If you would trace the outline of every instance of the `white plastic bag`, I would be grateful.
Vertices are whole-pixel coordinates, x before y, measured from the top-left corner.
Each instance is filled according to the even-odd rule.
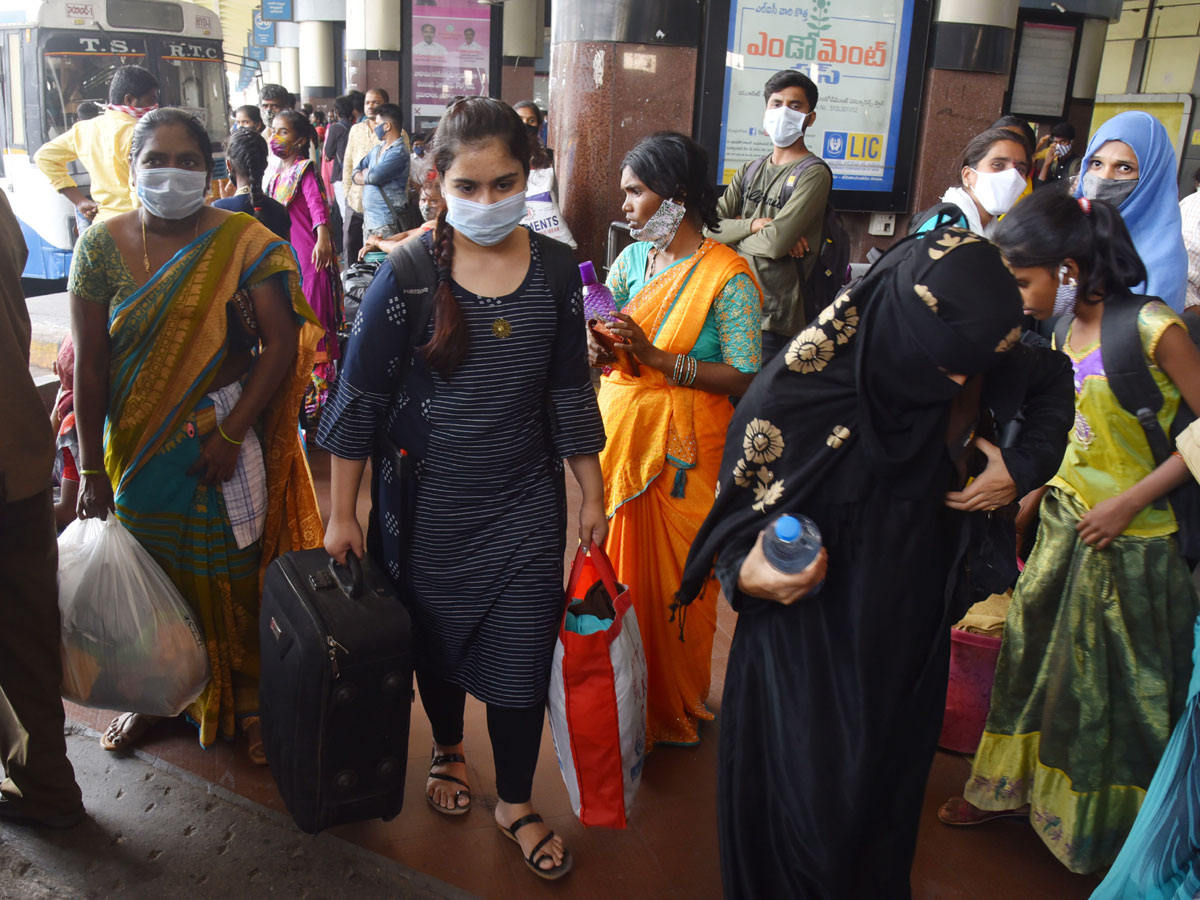
[[[526,198],[526,217],[520,222],[532,230],[564,243],[574,249],[578,248],[574,238],[561,213],[552,191],[554,176],[552,168],[530,170],[527,183]]]
[[[176,716],[198,697],[211,678],[204,639],[187,602],[153,558],[111,513],[107,519],[74,520],[59,537],[59,603],[61,618],[63,674],[62,695],[67,699],[86,706],[161,716]]]

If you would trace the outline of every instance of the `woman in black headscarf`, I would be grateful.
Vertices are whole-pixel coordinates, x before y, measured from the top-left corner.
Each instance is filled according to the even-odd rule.
[[[1021,336],[1022,303],[1015,281],[994,245],[964,230],[944,228],[897,244],[858,285],[830,306],[760,373],[738,407],[726,440],[718,499],[692,547],[678,600],[680,617],[714,568],[739,617],[727,670],[720,731],[719,822],[723,879],[726,898],[906,898],[925,780],[940,728],[948,670],[949,627],[971,602],[964,564],[983,513],[964,513],[945,506],[945,494],[962,486],[966,447],[979,419],[982,375],[997,366]],[[811,516],[822,532],[827,555],[799,576],[779,574],[764,561],[760,533],[773,517],[782,512]],[[805,596],[824,577],[820,595]]]

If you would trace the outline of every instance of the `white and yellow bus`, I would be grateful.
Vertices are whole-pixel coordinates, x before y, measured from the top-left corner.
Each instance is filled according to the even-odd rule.
[[[78,230],[74,206],[54,190],[32,161],[39,146],[68,129],[78,120],[77,107],[85,100],[105,105],[112,73],[121,66],[135,64],[149,69],[160,82],[160,105],[186,107],[205,124],[216,148],[223,148],[229,133],[228,86],[218,14],[196,4],[166,0],[0,0],[0,190],[4,190],[21,224],[30,252],[24,275],[29,278],[65,279]],[[78,165],[71,173],[86,194],[88,174]]]

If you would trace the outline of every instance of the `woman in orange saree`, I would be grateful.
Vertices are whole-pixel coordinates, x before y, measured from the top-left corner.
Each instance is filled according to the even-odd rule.
[[[707,180],[707,161],[703,149],[681,134],[659,133],[642,140],[625,159],[621,177],[625,213],[639,241],[626,249],[614,264],[608,282],[619,312],[611,330],[622,342],[612,370],[603,376],[598,398],[609,442],[601,455],[610,528],[606,549],[620,580],[630,586],[648,663],[647,750],[656,744],[693,745],[699,742],[699,721],[714,718],[707,707],[718,588],[713,581],[688,612],[686,622],[671,610],[689,548],[714,499],[725,435],[733,410],[730,400],[745,391],[761,363],[761,293],[745,261],[729,248],[703,236],[701,229],[716,222],[716,197]]]

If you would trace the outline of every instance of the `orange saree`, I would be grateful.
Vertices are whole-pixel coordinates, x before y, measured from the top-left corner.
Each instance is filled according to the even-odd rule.
[[[636,378],[622,364],[603,377],[598,399],[609,441],[601,454],[610,529],[606,550],[620,580],[630,587],[649,668],[647,750],[656,743],[693,744],[699,741],[698,721],[714,718],[706,706],[710,683],[712,646],[716,623],[717,582],[713,581],[688,611],[682,642],[679,620],[672,622],[669,608],[680,585],[683,566],[691,544],[713,502],[726,432],[733,410],[728,397],[674,384],[662,373],[644,365]],[[714,303],[731,279],[742,273],[752,278],[746,262],[728,247],[707,239],[697,253],[650,280],[622,309],[638,323],[656,347],[668,352],[686,354],[693,349]]]

